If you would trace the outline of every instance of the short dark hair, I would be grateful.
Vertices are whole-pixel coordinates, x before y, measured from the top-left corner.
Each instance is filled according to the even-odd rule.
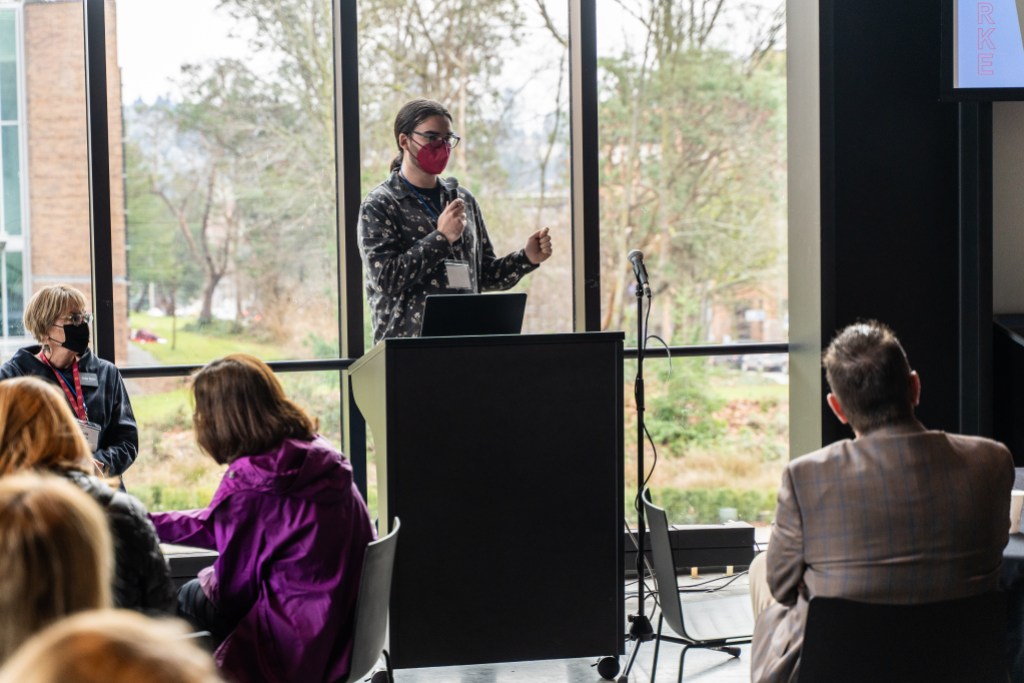
[[[404,134],[409,135],[419,123],[433,116],[445,116],[451,123],[452,117],[449,111],[440,103],[432,100],[424,99],[415,99],[408,102],[401,108],[396,116],[394,124],[394,137],[399,150],[398,155],[392,162],[391,167],[392,173],[400,168],[403,160],[403,151],[399,143],[399,135]]]
[[[891,329],[878,321],[871,320],[848,325],[834,338],[824,353],[822,362],[830,389],[837,398],[849,423],[859,433],[863,434],[882,426],[911,420],[914,416],[914,400],[911,379],[912,371],[903,347]]]
[[[245,354],[233,354],[207,364],[192,377],[192,387],[194,398],[194,426],[199,446],[220,464],[227,464],[242,456],[266,453],[276,448],[287,438],[313,440],[318,424],[302,408],[287,398],[280,383],[269,366],[255,357]]]

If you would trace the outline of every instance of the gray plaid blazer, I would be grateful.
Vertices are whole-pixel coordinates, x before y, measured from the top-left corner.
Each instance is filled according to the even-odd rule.
[[[854,440],[844,440],[792,461],[786,468],[779,491],[775,523],[766,557],[768,585],[779,604],[771,605],[757,620],[752,651],[752,681],[792,681],[796,679],[808,599],[813,596],[840,597],[868,602],[912,604],[967,597],[997,589],[1003,549],[1008,539],[1010,493],[1014,480],[1013,458],[1006,447],[992,440],[927,430],[918,423],[882,428]]]

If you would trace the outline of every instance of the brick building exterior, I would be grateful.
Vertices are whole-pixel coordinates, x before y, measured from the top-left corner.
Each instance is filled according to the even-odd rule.
[[[24,4],[24,83],[28,197],[27,218],[30,284],[32,292],[51,284],[64,282],[80,289],[91,299],[91,266],[88,151],[83,30],[83,6],[81,0],[61,1],[26,0]],[[115,352],[119,364],[126,360],[128,342],[125,231],[120,77],[117,60],[115,2],[106,0],[106,51],[110,154],[110,175],[116,347]]]

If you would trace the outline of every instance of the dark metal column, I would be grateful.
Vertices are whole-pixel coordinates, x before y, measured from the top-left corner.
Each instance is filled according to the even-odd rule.
[[[92,348],[98,356],[111,362],[115,361],[113,282],[113,258],[112,254],[109,148],[105,38],[105,0],[84,0],[85,52],[85,80],[88,136],[93,310],[96,316],[93,326]]]
[[[962,433],[992,436],[992,328],[993,324],[992,295],[992,104],[987,102],[965,102],[958,105],[959,227],[959,314],[960,322],[959,357],[960,387],[959,428]]]
[[[357,238],[359,208],[361,201],[360,170],[358,72],[358,21],[356,0],[334,0],[335,120],[339,273],[339,332],[342,357],[352,359],[362,356],[364,352],[364,332],[362,286],[362,268]],[[354,401],[348,379],[348,372],[343,372],[341,386],[341,403],[343,411],[343,447],[353,466],[356,482],[363,495],[367,497],[366,444],[366,424]]]
[[[570,27],[569,32],[570,66],[572,229],[574,331],[596,331],[600,329],[601,317],[600,277],[599,148],[597,77],[596,3],[586,0],[569,0]]]

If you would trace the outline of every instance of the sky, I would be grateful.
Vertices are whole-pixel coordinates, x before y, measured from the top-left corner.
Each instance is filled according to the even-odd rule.
[[[218,56],[243,57],[246,52],[244,40],[227,40],[226,36],[238,25],[228,17],[214,11],[215,0],[175,0],[171,2],[158,2],[154,0],[117,0],[118,48],[118,59],[122,72],[122,102],[130,103],[141,97],[149,103],[160,96],[176,92],[173,82],[178,75],[183,62],[202,62]]]
[[[174,83],[184,62],[203,62],[216,57],[245,57],[248,52],[244,39],[227,38],[232,31],[238,32],[240,26],[222,12],[215,11],[216,0],[175,0],[171,2],[158,2],[154,0],[117,0],[118,46],[118,60],[122,70],[123,102],[130,103],[141,97],[148,102],[177,91]],[[614,1],[604,0],[599,6],[601,14],[598,18],[598,49],[601,54],[617,53],[628,38],[628,33],[638,28],[622,11]],[[536,56],[527,42],[525,54],[514,62],[513,70],[523,74],[524,61]],[[766,8],[775,6],[782,0],[745,0],[746,4]],[[562,32],[566,31],[567,19],[563,13],[551,15]],[[745,36],[742,26],[732,32],[733,39],[743,43]],[[543,82],[532,85],[549,93],[553,83]],[[529,12],[533,3],[524,3],[524,8]],[[637,0],[626,0],[626,4],[632,6]],[[539,26],[536,19],[530,25]]]

